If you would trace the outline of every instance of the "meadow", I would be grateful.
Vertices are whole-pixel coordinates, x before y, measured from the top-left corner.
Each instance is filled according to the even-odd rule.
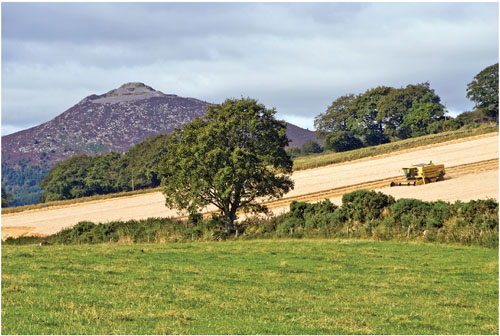
[[[498,249],[463,245],[367,240],[319,239],[272,239],[264,240],[151,244],[39,245],[2,245],[2,334],[498,334]]]

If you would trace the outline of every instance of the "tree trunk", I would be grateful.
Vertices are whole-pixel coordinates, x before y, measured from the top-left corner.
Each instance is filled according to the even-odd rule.
[[[236,218],[236,208],[234,207],[230,210],[224,211],[224,219],[225,229],[227,233],[232,233],[235,231],[234,226],[234,222]]]
[[[224,222],[226,233],[232,233],[234,230],[234,221],[230,218],[229,214],[224,214]]]

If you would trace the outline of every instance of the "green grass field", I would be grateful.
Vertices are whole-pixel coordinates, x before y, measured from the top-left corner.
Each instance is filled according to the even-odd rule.
[[[161,244],[109,244],[66,246],[2,246],[2,334],[298,334],[498,334],[498,249],[436,244],[314,239],[310,240],[270,240]]]

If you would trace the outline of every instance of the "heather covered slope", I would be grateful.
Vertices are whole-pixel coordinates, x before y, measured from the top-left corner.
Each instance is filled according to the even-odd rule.
[[[168,133],[185,123],[204,115],[206,107],[209,103],[192,98],[186,98],[163,93],[141,83],[126,83],[119,88],[102,95],[90,95],[54,119],[38,126],[2,137],[2,161],[11,164],[15,164],[22,159],[33,164],[48,165],[80,153],[94,154],[112,151],[123,152],[127,151],[130,146],[144,140],[149,136],[161,133]]]
[[[45,164],[50,166],[55,162],[80,153],[94,154],[112,151],[125,152],[133,145],[144,140],[149,136],[164,133],[169,133],[197,117],[202,117],[209,103],[198,99],[181,97],[173,94],[165,94],[142,83],[127,83],[102,95],[90,95],[54,119],[35,127],[2,137],[2,162],[14,164],[21,160],[28,161],[34,164]],[[300,146],[309,139],[314,139],[314,133],[291,124],[287,124],[289,129],[287,134],[291,140],[290,146]]]

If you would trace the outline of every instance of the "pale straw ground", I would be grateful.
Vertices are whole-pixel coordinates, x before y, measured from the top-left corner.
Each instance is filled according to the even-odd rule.
[[[454,142],[448,145],[413,150],[389,156],[375,157],[369,160],[364,159],[351,162],[295,172],[292,176],[296,188],[285,196],[293,197],[314,192],[396,176],[400,176],[402,167],[425,162],[443,163],[447,167],[455,166],[492,159],[499,158],[498,132],[468,141]],[[175,217],[179,215],[177,211],[166,208],[164,196],[159,192],[77,204],[57,208],[41,209],[2,215],[2,239],[25,234],[53,234],[66,227],[70,227],[85,219],[96,223],[117,220],[144,219],[150,217]],[[387,188],[379,190],[398,198],[416,198],[428,201],[439,199],[452,202],[458,200],[467,201],[474,199],[494,198],[498,200],[498,175],[498,169],[474,174],[456,176],[440,182],[416,187],[405,187]],[[273,213],[286,212],[287,208],[273,209]],[[341,196],[330,199],[336,204],[340,204]]]

